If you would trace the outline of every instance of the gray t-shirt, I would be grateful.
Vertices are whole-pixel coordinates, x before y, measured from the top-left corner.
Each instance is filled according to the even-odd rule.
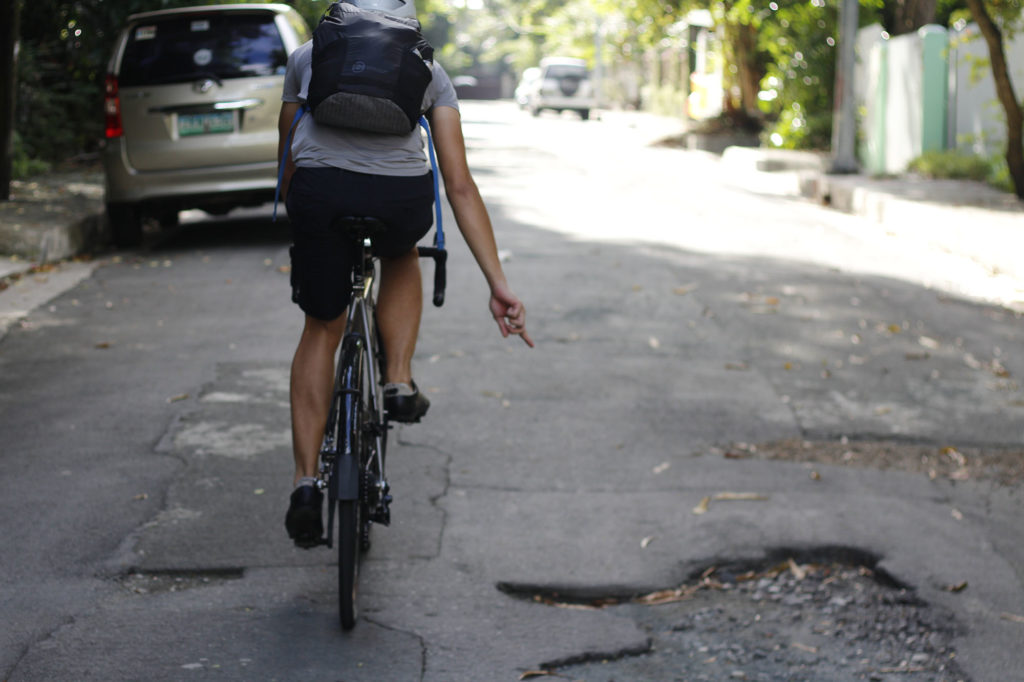
[[[364,132],[317,124],[309,114],[302,116],[293,134],[292,155],[295,165],[303,167],[335,167],[362,173],[395,176],[417,176],[425,174],[429,168],[423,135],[419,126],[408,135],[393,135]],[[289,56],[282,96],[282,102],[302,103],[306,102],[311,74],[312,42],[308,41]],[[438,62],[434,61],[432,79],[424,98],[426,107],[448,106],[458,110],[458,100],[450,78]]]

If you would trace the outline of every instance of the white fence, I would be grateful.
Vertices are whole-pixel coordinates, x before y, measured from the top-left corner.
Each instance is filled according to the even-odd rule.
[[[1005,116],[996,96],[986,44],[973,23],[960,31],[949,31],[939,26],[927,26],[912,34],[888,38],[877,24],[860,30],[857,41],[858,63],[855,78],[858,107],[861,112],[859,154],[864,170],[874,174],[901,174],[911,160],[927,150],[960,148],[982,155],[999,154],[1002,150],[1006,139]],[[1024,96],[1024,35],[1006,45],[1008,63],[1017,98]]]

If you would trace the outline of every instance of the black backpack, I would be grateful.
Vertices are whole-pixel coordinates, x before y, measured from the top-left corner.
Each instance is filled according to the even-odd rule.
[[[422,111],[425,92],[431,81],[433,49],[422,35],[418,21],[360,9],[348,3],[336,2],[330,6],[313,34],[312,75],[308,91],[307,103],[317,123],[378,133],[407,134],[414,130]]]

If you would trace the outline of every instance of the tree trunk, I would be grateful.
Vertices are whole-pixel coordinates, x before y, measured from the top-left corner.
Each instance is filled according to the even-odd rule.
[[[982,0],[965,0],[988,46],[995,85],[998,98],[1005,112],[1007,124],[1007,144],[1006,157],[1016,196],[1024,200],[1024,138],[1024,113],[1015,95],[1006,62],[1002,33],[987,11]]]
[[[760,88],[760,81],[764,74],[764,68],[758,61],[756,45],[757,41],[757,31],[752,25],[741,23],[725,23],[724,36],[729,45],[736,71],[733,76],[734,84],[739,91],[739,102],[732,101],[733,110],[739,112],[744,123],[751,124],[760,121],[761,117],[757,96]]]
[[[913,32],[922,27],[935,21],[936,14],[937,0],[897,0],[892,6],[892,25],[889,32],[894,36]]]
[[[17,48],[19,36],[21,0],[7,0],[0,18],[0,70],[0,201],[10,200],[10,187],[12,176],[13,136],[15,117]]]

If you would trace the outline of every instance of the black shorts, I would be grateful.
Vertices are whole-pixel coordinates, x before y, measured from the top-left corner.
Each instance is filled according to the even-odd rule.
[[[322,320],[333,320],[344,312],[351,298],[351,274],[358,247],[334,226],[336,219],[345,216],[371,216],[383,221],[388,227],[386,234],[374,238],[374,251],[380,257],[390,257],[408,253],[429,230],[433,222],[432,210],[434,193],[432,173],[411,177],[373,175],[357,173],[337,168],[313,168],[299,167],[292,177],[286,200],[288,214],[292,229],[291,268],[292,299],[307,315]]]

